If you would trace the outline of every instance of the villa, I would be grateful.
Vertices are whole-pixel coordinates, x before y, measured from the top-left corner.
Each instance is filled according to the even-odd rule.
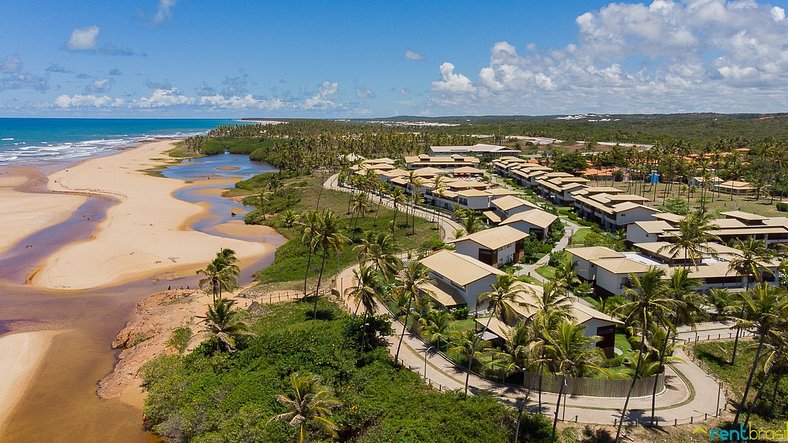
[[[465,255],[497,268],[502,265],[518,262],[523,255],[523,241],[529,234],[509,226],[498,226],[461,237],[450,242],[454,244],[456,253]]]
[[[500,226],[510,226],[537,238],[543,241],[545,240],[549,231],[549,227],[558,219],[558,216],[540,209],[533,209],[523,212],[519,212],[511,216],[500,222]]]
[[[519,150],[497,145],[485,144],[480,144],[482,143],[469,146],[431,146],[429,149],[431,153],[438,156],[453,155],[470,155],[481,156],[490,158],[495,157],[508,156],[520,154]]]
[[[490,291],[492,285],[496,284],[498,275],[504,275],[504,272],[468,256],[446,250],[442,250],[419,261],[428,269],[433,282],[422,286],[423,292],[439,305],[448,308],[466,305],[472,311],[476,311],[478,295]]]

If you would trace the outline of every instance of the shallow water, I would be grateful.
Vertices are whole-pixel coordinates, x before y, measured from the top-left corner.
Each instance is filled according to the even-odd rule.
[[[71,242],[89,237],[112,203],[108,198],[90,198],[69,220],[29,236],[0,258],[0,304],[0,335],[6,330],[41,329],[64,329],[68,330],[54,339],[31,385],[16,408],[0,438],[2,442],[53,442],[96,441],[145,442],[156,441],[156,437],[142,429],[142,411],[116,400],[101,400],[96,395],[96,383],[112,370],[118,354],[109,347],[115,335],[125,324],[137,301],[153,293],[164,290],[169,286],[197,286],[197,276],[190,276],[175,280],[154,282],[148,279],[117,287],[73,292],[61,292],[37,289],[23,284],[30,270],[51,252]],[[268,165],[250,162],[245,156],[226,155],[184,162],[163,171],[163,175],[187,180],[202,177],[250,176],[261,172],[276,171]],[[210,204],[212,216],[209,223],[196,222],[195,228],[211,234],[219,234],[212,227],[233,219],[230,212],[243,206],[223,198],[198,193],[199,188],[176,194],[177,198]],[[272,254],[242,269],[241,283],[250,283],[253,272],[273,262]],[[274,234],[270,239],[275,245],[280,237]],[[239,169],[217,170],[230,167]]]

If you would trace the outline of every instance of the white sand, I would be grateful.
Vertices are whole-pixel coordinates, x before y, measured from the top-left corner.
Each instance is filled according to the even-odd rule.
[[[107,286],[172,272],[191,275],[210,261],[222,247],[234,249],[241,262],[256,260],[273,251],[274,247],[260,243],[222,238],[190,230],[183,225],[185,221],[204,211],[199,205],[173,198],[172,193],[185,185],[185,181],[149,176],[140,171],[166,163],[166,152],[172,148],[172,141],[152,142],[111,156],[90,159],[49,177],[49,188],[56,191],[72,191],[107,195],[117,198],[121,202],[108,210],[106,219],[102,221],[92,239],[70,244],[50,256],[31,280],[33,286],[60,289],[81,289]]]
[[[0,337],[0,389],[0,430],[16,405],[23,395],[27,386],[34,375],[53,338],[63,331],[37,331],[33,332],[14,333]]]
[[[62,194],[42,194],[17,192],[14,188],[25,183],[27,178],[23,176],[0,176],[0,226],[2,226],[2,236],[0,236],[0,253],[4,252],[19,241],[40,230],[66,220],[85,201],[85,197],[81,196]]]

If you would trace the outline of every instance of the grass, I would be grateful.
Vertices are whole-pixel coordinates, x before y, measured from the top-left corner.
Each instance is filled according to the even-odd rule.
[[[696,344],[691,349],[702,362],[708,372],[723,381],[732,396],[731,400],[739,402],[742,396],[753,360],[757,345],[751,340],[740,340],[735,366],[729,364],[734,343],[731,339],[726,341],[709,342]],[[788,377],[783,377],[776,398],[776,404],[771,404],[774,382],[773,380],[769,382],[760,403],[754,409],[753,417],[751,421],[755,427],[784,429],[785,423],[786,411],[788,411]],[[754,398],[760,386],[762,376],[759,370],[750,392],[750,401]]]
[[[292,282],[292,284],[278,285],[283,289],[296,289],[302,286],[307,263],[308,250],[301,240],[299,227],[283,227],[281,213],[286,209],[291,209],[299,213],[317,208],[318,195],[320,199],[320,210],[327,209],[331,210],[342,218],[340,224],[345,234],[356,242],[347,246],[339,254],[328,257],[325,264],[324,277],[330,276],[357,261],[357,253],[353,248],[362,234],[369,231],[388,232],[395,212],[391,209],[373,204],[371,210],[358,220],[352,233],[350,215],[346,215],[350,193],[327,190],[321,190],[324,177],[301,177],[284,180],[284,187],[296,187],[293,200],[288,207],[283,208],[275,215],[265,220],[264,224],[274,227],[290,241],[276,250],[276,262],[255,274],[261,284]],[[412,234],[412,228],[403,226],[405,215],[400,211],[397,215],[397,225],[394,236],[399,251],[419,250],[435,244],[440,239],[435,225],[417,216],[415,234]],[[318,254],[313,256],[309,273],[310,279],[316,281],[322,256]],[[233,190],[234,195],[246,195],[240,190]]]
[[[171,157],[176,158],[188,158],[201,157],[202,155],[193,151],[188,150],[184,141],[179,141],[174,143],[174,148],[166,153]]]
[[[632,352],[632,348],[627,336],[623,333],[615,333],[615,342],[614,346],[619,349],[623,352],[622,356],[626,357]]]
[[[556,268],[552,266],[548,265],[547,265],[540,267],[535,270],[539,275],[546,279],[551,280],[555,278],[555,276]]]
[[[589,234],[593,233],[593,230],[589,228],[581,228],[574,233],[571,237],[570,241],[570,245],[583,245],[586,243],[586,239],[589,235]]]

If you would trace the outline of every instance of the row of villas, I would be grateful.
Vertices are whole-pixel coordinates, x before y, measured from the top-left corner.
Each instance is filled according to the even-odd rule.
[[[677,269],[689,269],[691,278],[699,279],[702,283],[698,290],[704,292],[714,288],[722,288],[737,290],[752,284],[747,277],[730,268],[731,262],[742,255],[742,251],[728,246],[715,243],[705,244],[709,251],[695,265],[688,259],[683,248],[674,249],[674,244],[666,242],[634,243],[635,252],[621,252],[600,246],[571,248],[565,250],[570,254],[577,274],[582,280],[592,283],[598,295],[615,295],[623,293],[626,287],[630,286],[630,275],[641,276],[654,267],[663,269],[668,280]],[[760,276],[761,280],[775,284],[779,281],[779,260],[773,260],[765,264],[770,272],[765,272]]]

